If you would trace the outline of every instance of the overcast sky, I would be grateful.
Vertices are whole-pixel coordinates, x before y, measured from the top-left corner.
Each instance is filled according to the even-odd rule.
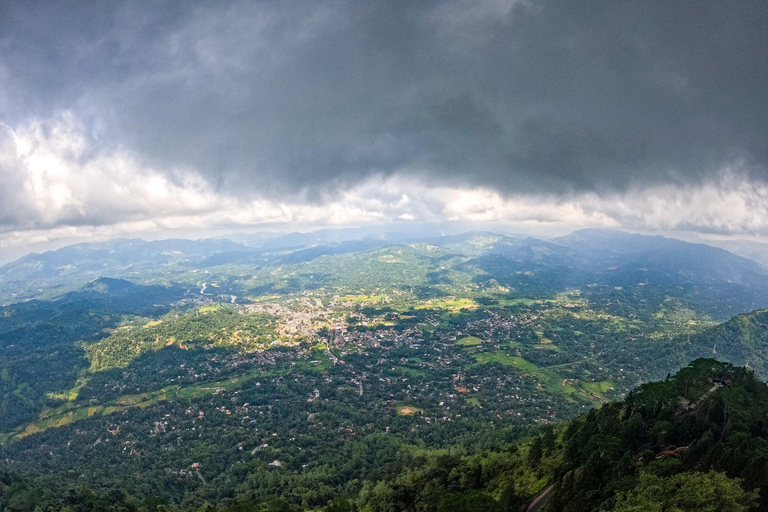
[[[334,1],[18,1],[0,1],[0,251],[18,251],[53,241],[149,234],[155,236],[264,229],[285,230],[395,222],[486,222],[532,233],[564,231],[590,226],[750,237],[768,235],[768,1],[551,1],[547,0],[421,1],[372,0]]]

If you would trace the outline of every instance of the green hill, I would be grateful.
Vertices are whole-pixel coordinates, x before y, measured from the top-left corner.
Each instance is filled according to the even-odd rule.
[[[751,370],[708,359],[699,359],[664,381],[643,385],[634,391],[622,402],[613,403],[570,422],[563,435],[563,463],[557,472],[557,484],[545,510],[569,512],[611,510],[621,511],[638,510],[753,510],[765,510],[768,505],[768,465],[768,386],[757,379]]]
[[[713,357],[741,366],[747,366],[754,369],[761,378],[768,379],[768,310],[764,309],[738,315],[723,323],[709,328],[698,334],[679,337],[668,347],[668,356],[676,363],[700,357]]]

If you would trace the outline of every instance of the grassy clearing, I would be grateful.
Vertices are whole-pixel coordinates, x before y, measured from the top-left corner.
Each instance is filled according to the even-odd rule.
[[[463,309],[477,309],[478,304],[469,299],[443,298],[441,299],[436,299],[428,301],[426,304],[417,305],[414,309],[441,309],[456,313]]]
[[[457,341],[456,344],[462,346],[477,346],[481,344],[482,344],[482,340],[476,337],[471,336],[467,336]]]
[[[586,307],[588,303],[585,299],[581,297],[581,291],[577,289],[572,289],[574,290],[569,290],[559,293],[552,302],[561,305],[569,305],[574,306]]]
[[[507,366],[515,367],[521,370],[529,372],[538,369],[538,366],[519,356],[511,356],[502,351],[497,351],[493,352],[485,352],[474,354],[473,356],[476,360],[478,364],[498,363]]]
[[[74,404],[66,404],[61,407],[44,411],[38,420],[20,427],[14,431],[0,436],[5,441],[20,439],[34,433],[62,426],[97,415],[106,415],[132,407],[145,408],[157,403],[168,399],[168,391],[179,391],[179,385],[155,391],[139,394],[123,396],[105,405],[91,405],[78,407]]]
[[[522,370],[527,371],[533,371],[539,368],[535,364],[530,362],[523,358],[518,356],[508,356],[511,361],[512,365]]]
[[[264,373],[253,373],[217,381],[179,388],[175,391],[177,396],[185,398],[197,398],[211,394],[227,391],[231,391],[236,389],[245,382],[251,380],[268,375]]]
[[[597,382],[582,382],[581,384],[584,389],[588,392],[593,394],[601,398],[604,398],[603,394],[610,391],[614,389],[614,383],[609,381],[599,381]]]
[[[408,405],[400,405],[396,407],[397,415],[406,416],[413,415],[418,413],[422,413],[423,411],[422,409],[414,406]]]
[[[467,404],[477,407],[481,407],[480,400],[474,397],[472,397],[466,399]]]
[[[4,444],[50,428],[57,428],[96,415],[107,415],[133,407],[146,408],[159,402],[179,398],[195,399],[219,392],[235,390],[243,383],[249,380],[270,376],[281,372],[275,371],[255,372],[214,382],[202,383],[183,387],[176,385],[143,393],[123,396],[104,404],[79,405],[75,403],[68,403],[54,409],[47,409],[41,413],[38,419],[33,422],[23,425],[10,432],[0,434],[0,443]],[[322,355],[329,364],[332,364],[325,353],[317,353],[319,359]],[[305,361],[300,362],[317,371],[317,367],[310,364]]]
[[[395,368],[402,373],[409,376],[414,377],[419,377],[421,378],[426,377],[426,373],[421,370],[414,368],[403,366],[396,366]]]
[[[278,295],[265,295],[263,296],[249,296],[245,298],[248,301],[254,303],[260,303],[276,301],[282,297]]]
[[[607,381],[591,382],[581,381],[577,379],[572,379],[564,378],[553,368],[541,368],[530,373],[539,380],[539,384],[548,391],[555,393],[570,395],[580,394],[583,398],[588,400],[597,406],[609,401],[603,394],[613,389],[614,383]]]
[[[57,428],[88,417],[89,415],[89,408],[80,408],[57,414],[50,414],[49,410],[49,415],[34,422],[24,425],[13,432],[2,435],[3,441],[17,440],[32,434],[46,430],[50,428]]]
[[[379,303],[383,301],[387,296],[382,294],[378,295],[368,295],[360,294],[356,295],[350,294],[344,295],[346,296],[339,297],[339,301],[343,303],[351,303],[355,304],[370,303]]]
[[[309,353],[308,359],[295,361],[295,368],[306,370],[317,372],[324,372],[331,367],[333,363],[325,351],[326,345],[323,344],[321,349],[314,347]]]
[[[570,379],[564,379],[561,375],[554,371],[550,370],[541,370],[540,372],[536,372],[534,375],[538,377],[541,385],[547,390],[554,393],[573,394],[579,392],[580,388],[577,381]]]
[[[581,382],[576,379],[564,378],[556,369],[571,366],[576,363],[568,363],[546,367],[540,367],[520,356],[511,356],[503,351],[477,353],[473,355],[478,364],[496,363],[516,368],[529,374],[537,380],[540,389],[559,394],[572,395],[581,394],[586,399],[598,405],[606,400],[603,394],[614,385],[608,381],[598,382]],[[552,345],[546,345],[541,348],[548,348]]]
[[[83,386],[85,386],[88,381],[86,377],[79,377],[76,382],[74,386],[60,393],[51,392],[46,394],[48,397],[53,399],[70,401],[75,401],[77,398],[79,393]]]
[[[498,306],[530,306],[535,304],[539,304],[543,302],[542,300],[538,300],[521,298],[515,299],[502,299],[498,300]]]
[[[609,381],[600,381],[598,382],[582,382],[582,386],[588,391],[596,393],[602,393],[606,392],[610,390],[614,387],[613,383]]]

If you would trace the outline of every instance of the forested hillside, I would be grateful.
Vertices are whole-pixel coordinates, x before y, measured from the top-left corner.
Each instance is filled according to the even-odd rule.
[[[556,512],[676,510],[688,512],[768,510],[768,427],[768,387],[747,369],[702,358],[663,381],[642,385],[624,400],[602,406],[565,424],[524,429],[506,428],[470,428],[454,432],[451,438],[430,437],[430,428],[418,435],[405,429],[402,434],[347,431],[341,443],[323,435],[304,441],[298,432],[288,445],[276,438],[277,445],[266,442],[253,449],[255,465],[241,449],[249,441],[241,426],[223,419],[204,418],[194,411],[201,434],[194,441],[171,408],[165,423],[150,422],[141,414],[131,414],[95,441],[96,445],[112,443],[114,456],[78,441],[77,450],[89,459],[86,466],[74,456],[74,472],[112,472],[111,485],[90,490],[77,486],[77,475],[40,458],[37,469],[16,476],[6,473],[0,480],[0,503],[9,511],[60,510],[206,510],[243,511],[312,510],[335,511],[517,511],[542,493],[542,510]],[[182,444],[190,443],[200,459],[206,451],[217,451],[222,441],[235,444],[235,452],[224,451],[214,456],[233,461],[219,476],[211,475],[207,464],[194,464],[172,472],[179,490],[192,483],[199,489],[176,504],[164,496],[154,496],[152,482],[142,482],[138,472],[171,465]],[[119,453],[138,452],[125,463],[118,463]],[[141,441],[138,433],[148,428],[151,441]],[[163,456],[147,457],[152,443]],[[35,449],[30,445],[14,456],[22,458]],[[52,439],[45,450],[59,450]]]
[[[717,357],[735,364],[748,366],[752,368],[763,378],[768,378],[768,310],[759,310],[738,315],[728,321],[699,333],[678,338],[677,343],[669,344],[670,356],[680,359],[693,356],[704,357]]]

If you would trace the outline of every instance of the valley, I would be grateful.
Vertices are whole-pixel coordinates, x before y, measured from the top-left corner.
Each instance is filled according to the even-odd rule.
[[[0,307],[0,409],[0,470],[56,494],[75,486],[102,492],[119,488],[136,508],[198,510],[212,504],[233,512],[247,499],[258,510],[410,510],[427,495],[395,497],[402,473],[450,459],[456,472],[480,459],[506,480],[492,486],[484,477],[450,476],[457,500],[478,500],[489,510],[525,503],[561,477],[570,463],[560,450],[567,424],[631,398],[637,385],[664,378],[695,359],[717,357],[768,376],[765,311],[749,312],[768,298],[768,270],[755,263],[711,248],[650,237],[588,232],[549,242],[475,233],[422,240],[332,242],[244,247],[241,251],[205,253],[205,244],[140,271],[93,261],[105,273],[84,283],[72,273],[76,260],[48,278],[39,273],[36,295]],[[29,259],[0,269],[9,291],[8,275],[29,270]],[[666,258],[666,250],[690,252],[685,261]],[[68,256],[65,250],[36,257],[42,262]],[[530,440],[547,439],[536,460]],[[436,497],[427,510],[442,510]],[[567,491],[557,487],[552,501]]]

